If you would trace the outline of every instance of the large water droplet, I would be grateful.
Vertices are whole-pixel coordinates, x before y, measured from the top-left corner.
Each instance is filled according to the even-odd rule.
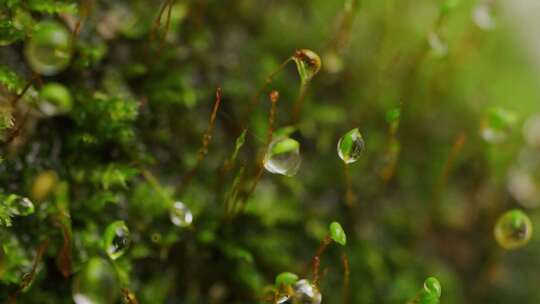
[[[175,225],[181,227],[187,227],[191,225],[193,220],[193,216],[190,210],[186,207],[184,203],[183,203],[179,201],[175,202],[171,209],[169,214],[171,222]]]
[[[76,304],[105,304],[116,303],[119,296],[119,285],[117,276],[112,265],[106,260],[99,258],[91,258],[76,276],[73,282],[73,299]]]
[[[361,134],[357,128],[351,130],[341,137],[337,145],[337,151],[340,158],[347,164],[356,162],[359,158],[362,153],[365,149],[365,143]]]
[[[68,112],[71,110],[72,104],[72,100],[71,95],[69,91],[66,87],[61,84],[57,83],[48,83],[44,85],[40,91],[40,100],[39,107],[42,112],[46,115],[50,116]]]
[[[270,144],[265,155],[264,162],[264,166],[266,170],[272,173],[285,175],[288,176],[294,176],[298,171],[301,163],[300,148],[300,144],[295,140],[291,138],[283,136],[280,136],[273,140]]]
[[[312,304],[320,304],[322,301],[322,296],[317,286],[306,279],[302,279],[296,283],[294,288],[295,292],[294,296],[295,300],[295,303]]]
[[[474,22],[480,29],[485,30],[493,30],[496,26],[496,19],[494,16],[493,5],[492,5],[486,1],[483,1],[474,8],[472,12],[472,17]]]
[[[321,60],[318,54],[317,54],[311,50],[307,49],[302,49],[296,51],[292,58],[296,64],[298,72],[300,76],[302,83],[306,83],[310,81],[319,71],[322,65]]]
[[[117,221],[110,224],[106,229],[103,242],[104,248],[111,259],[115,260],[125,254],[131,242],[129,230],[125,223],[122,221]]]
[[[504,214],[500,216],[495,225],[494,231],[495,239],[502,248],[509,250],[520,248],[528,243],[532,235],[532,224],[528,216],[522,211],[518,209],[514,209],[504,213]]]
[[[481,135],[483,139],[490,143],[499,143],[505,140],[511,131],[513,126],[517,120],[516,116],[513,112],[500,108],[491,108],[486,118],[482,120],[481,127]]]
[[[7,206],[9,206],[9,211],[13,214],[19,216],[27,216],[34,213],[35,209],[35,207],[31,200],[25,197],[20,196],[18,195],[12,194],[7,197]]]
[[[26,58],[31,68],[36,72],[43,75],[54,75],[65,69],[68,65],[72,55],[70,34],[64,26],[54,21],[43,21],[35,26],[32,36],[27,43],[25,49]]]

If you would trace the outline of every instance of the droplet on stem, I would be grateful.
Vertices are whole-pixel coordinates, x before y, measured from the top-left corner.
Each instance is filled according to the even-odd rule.
[[[71,59],[72,54],[70,33],[64,26],[54,21],[43,21],[36,25],[32,34],[25,47],[25,56],[31,68],[37,73],[48,76],[57,74],[67,67]]]
[[[322,65],[321,60],[318,54],[311,50],[307,49],[301,49],[296,51],[292,58],[296,64],[299,75],[303,84],[308,83],[319,71]]]
[[[288,137],[278,137],[271,142],[264,157],[264,166],[266,170],[272,173],[285,175],[288,176],[294,176],[298,171],[301,163],[300,148],[298,141]]]
[[[112,260],[115,260],[125,254],[131,242],[130,234],[129,230],[124,221],[117,221],[110,224],[106,229],[103,242],[104,249]]]
[[[46,83],[42,88],[39,95],[41,100],[39,104],[40,110],[46,115],[51,116],[66,113],[70,111],[72,107],[72,99],[71,95],[69,91],[66,87],[61,84],[57,83]]]
[[[354,128],[341,137],[337,145],[337,151],[340,158],[347,164],[356,162],[365,149],[365,143],[361,134],[358,129],[359,128]]]
[[[494,230],[495,239],[502,248],[509,250],[516,249],[525,246],[529,241],[532,235],[532,224],[528,216],[522,211],[518,209],[513,209],[502,214],[496,222]]]
[[[295,303],[312,304],[320,304],[322,301],[322,296],[317,286],[311,282],[305,279],[302,279],[297,282],[294,287],[294,291],[295,291],[294,295]]]
[[[171,209],[169,214],[171,222],[175,225],[179,227],[187,227],[191,225],[193,220],[193,216],[190,210],[186,207],[184,203],[183,203],[179,201],[175,202]]]
[[[35,207],[31,200],[26,197],[19,196],[19,195],[12,194],[7,197],[7,200],[6,205],[9,206],[9,211],[13,214],[19,216],[27,216],[34,213],[35,209]]]

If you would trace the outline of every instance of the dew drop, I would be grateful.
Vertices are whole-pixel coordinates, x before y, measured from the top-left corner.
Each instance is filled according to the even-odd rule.
[[[320,304],[322,301],[322,296],[317,286],[306,279],[302,279],[295,284],[294,291],[295,291],[294,295],[295,303],[312,304]]]
[[[49,76],[57,74],[67,67],[71,58],[71,47],[70,34],[64,26],[54,21],[43,21],[36,25],[32,35],[25,47],[25,56],[32,70],[40,74]]]
[[[502,214],[496,222],[494,230],[495,239],[502,248],[509,250],[516,249],[525,246],[529,241],[532,235],[532,224],[528,216],[522,211],[518,209],[513,209]]]
[[[66,87],[61,84],[57,83],[46,83],[40,91],[39,96],[41,100],[39,104],[40,110],[46,115],[51,116],[59,114],[66,113],[70,111],[72,106],[72,99],[71,95],[69,91]]]
[[[193,220],[193,216],[190,210],[186,207],[184,203],[178,201],[174,203],[174,204],[170,211],[170,214],[169,214],[171,222],[175,225],[179,227],[187,227],[191,225]]]
[[[295,140],[284,135],[273,140],[270,144],[264,158],[264,168],[271,173],[289,176],[294,176],[298,171],[301,163],[300,148],[300,144]]]
[[[23,197],[18,195],[12,194],[7,197],[7,204],[11,213],[18,216],[27,216],[34,213],[35,209],[35,207],[31,200],[26,197]]]
[[[493,10],[493,6],[485,1],[480,3],[473,9],[472,13],[472,17],[474,22],[480,29],[485,30],[493,30],[496,26],[496,19]]]
[[[319,71],[322,65],[321,60],[318,54],[311,50],[307,49],[301,49],[296,51],[292,58],[296,64],[298,72],[300,76],[302,83],[306,83],[310,81]]]
[[[347,164],[356,162],[365,149],[365,143],[361,134],[358,129],[359,128],[354,128],[341,137],[337,145],[337,151],[340,158]]]
[[[480,131],[482,137],[486,142],[493,143],[499,143],[505,140],[510,133],[517,119],[516,115],[512,112],[501,108],[492,108],[489,112],[486,118],[482,120]]]
[[[103,242],[104,248],[111,259],[115,260],[125,254],[130,244],[131,240],[129,230],[125,223],[122,221],[117,221],[110,224],[106,229]]]
[[[91,258],[83,267],[74,279],[72,289],[73,299],[76,304],[102,304],[115,303],[119,296],[119,285],[117,276],[112,265],[107,261],[101,258]]]

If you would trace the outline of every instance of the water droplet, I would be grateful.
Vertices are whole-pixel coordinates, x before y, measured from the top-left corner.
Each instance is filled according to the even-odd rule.
[[[18,216],[27,216],[34,213],[35,209],[34,205],[31,200],[25,197],[23,197],[18,195],[12,194],[7,197],[7,204],[11,213]]]
[[[540,148],[540,115],[536,114],[526,120],[526,121],[523,128],[523,134],[527,144],[533,147]]]
[[[442,290],[440,283],[435,277],[428,277],[424,282],[424,287],[425,291],[437,297],[438,298],[440,298]]]
[[[178,201],[174,203],[174,204],[170,211],[170,214],[169,214],[171,222],[175,225],[181,227],[187,227],[191,225],[193,220],[193,216],[190,210],[186,207],[184,203]]]
[[[99,258],[91,258],[83,267],[74,279],[72,289],[73,295],[73,299],[76,304],[102,304],[115,303],[119,296],[119,285],[117,276],[112,265],[106,260]]]
[[[511,131],[511,130],[517,119],[516,115],[512,112],[501,108],[492,108],[489,112],[487,117],[482,121],[481,128],[481,135],[483,139],[490,143],[499,143],[505,140]]]
[[[298,171],[301,163],[300,148],[300,144],[295,140],[291,138],[283,136],[280,136],[273,140],[270,144],[265,155],[264,164],[265,169],[270,172],[276,174],[280,174],[288,176],[294,176]]]
[[[72,104],[72,100],[71,95],[69,91],[66,87],[61,84],[57,83],[46,83],[42,88],[39,95],[41,100],[39,104],[40,110],[46,115],[51,116],[68,112],[71,110]]]
[[[297,301],[294,303],[313,304],[320,304],[322,301],[322,296],[317,286],[306,279],[302,279],[295,284],[295,289],[294,299]]]
[[[500,216],[495,225],[494,231],[495,239],[502,248],[509,250],[516,249],[522,247],[528,243],[532,235],[532,224],[528,216],[522,211],[518,209],[514,209],[504,213],[504,214]]]
[[[448,51],[448,47],[447,43],[441,36],[441,35],[435,32],[430,32],[427,37],[428,43],[434,55],[438,56],[439,57],[443,57],[447,55]]]
[[[337,145],[337,151],[340,158],[347,164],[356,162],[365,149],[365,143],[361,134],[357,128],[351,130],[341,137]]]
[[[306,83],[310,81],[319,71],[322,65],[321,60],[318,54],[317,54],[311,50],[307,49],[302,49],[296,51],[292,58],[296,64],[298,72],[300,76],[302,83]]]
[[[36,25],[34,30],[32,36],[27,43],[25,49],[26,58],[32,70],[43,75],[54,75],[65,69],[69,64],[71,57],[71,41],[70,34],[64,26],[54,21],[43,21]]]
[[[129,229],[123,221],[117,221],[110,224],[106,229],[103,242],[104,248],[111,259],[114,260],[122,256],[126,252],[129,247],[131,241],[130,236]]]
[[[496,19],[494,16],[493,6],[485,1],[480,3],[473,9],[472,13],[472,17],[474,22],[480,29],[485,30],[493,30],[496,26]]]

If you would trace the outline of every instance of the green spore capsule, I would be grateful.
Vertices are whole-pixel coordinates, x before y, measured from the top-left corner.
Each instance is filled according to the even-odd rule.
[[[13,194],[12,194],[7,197],[7,204],[5,205],[9,206],[9,210],[13,215],[20,216],[27,216],[34,213],[35,211],[35,207],[32,201],[28,198]]]
[[[62,25],[53,21],[44,21],[35,25],[32,35],[25,47],[25,53],[27,61],[32,69],[37,73],[47,76],[54,75],[65,69],[69,64],[72,54],[70,32]]]
[[[438,298],[440,298],[442,290],[440,283],[435,277],[428,277],[424,282],[424,290],[429,293],[436,296]]]
[[[69,91],[66,87],[61,84],[57,83],[46,83],[40,91],[39,96],[41,100],[39,104],[40,110],[46,115],[50,116],[69,112],[72,107],[72,99],[71,95]]]
[[[289,176],[294,176],[298,171],[301,163],[300,148],[298,141],[288,137],[278,137],[271,142],[264,157],[264,168],[271,173]]]
[[[90,259],[83,267],[74,279],[72,287],[72,293],[73,299],[76,304],[102,304],[115,303],[119,297],[119,283],[113,265],[104,259],[95,257]]]
[[[175,202],[170,210],[169,216],[171,221],[175,226],[182,227],[187,227],[191,225],[193,220],[193,216],[190,210],[186,207],[184,203],[183,203],[179,201]]]
[[[288,285],[290,286],[294,284],[298,281],[298,277],[296,274],[289,272],[282,272],[284,273],[280,273],[275,279],[275,285],[278,287],[282,285]]]
[[[318,73],[321,68],[322,64],[321,60],[318,54],[311,50],[307,49],[301,49],[296,51],[292,58],[296,64],[298,72],[300,76],[302,83],[307,83]]]
[[[103,246],[105,250],[111,259],[115,260],[124,255],[129,247],[131,241],[130,236],[129,229],[123,221],[117,221],[110,224],[106,229],[103,241]]]
[[[314,284],[306,279],[302,279],[297,282],[294,287],[294,299],[293,303],[312,304],[320,304],[322,301],[322,296],[318,287]]]
[[[354,128],[341,137],[337,145],[337,151],[340,158],[347,164],[356,162],[365,149],[365,143],[363,138],[358,128]]]
[[[518,209],[513,209],[502,214],[497,221],[494,230],[494,235],[497,242],[501,247],[507,250],[513,250],[525,246],[529,241],[532,235],[532,224],[528,216],[522,211]]]

